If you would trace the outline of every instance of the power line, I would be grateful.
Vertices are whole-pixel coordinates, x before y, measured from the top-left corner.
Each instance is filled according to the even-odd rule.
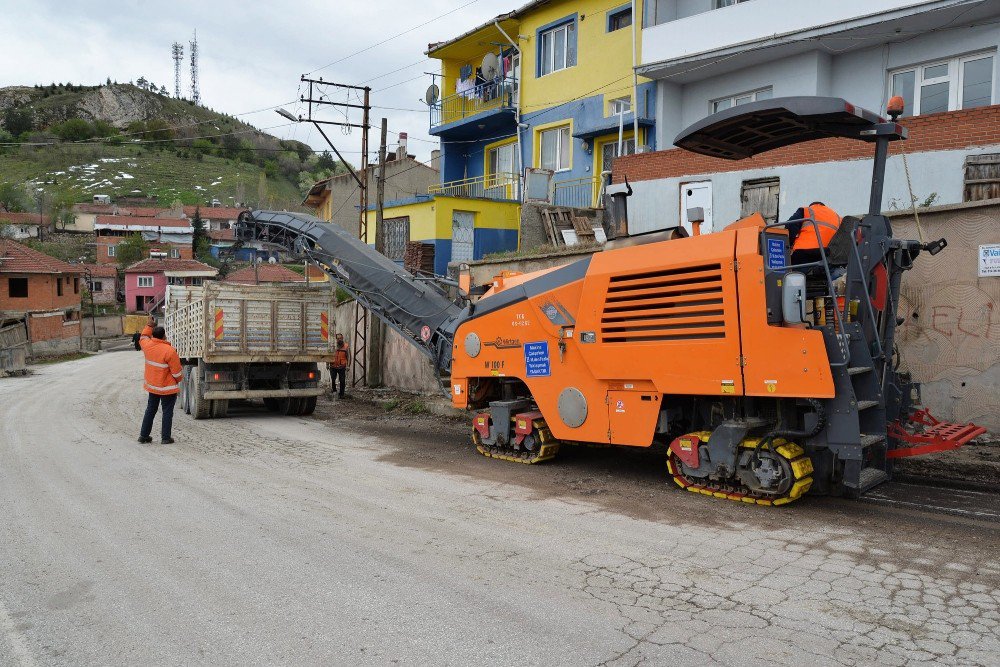
[[[472,0],[462,5],[422,23],[395,34],[381,41],[349,54],[338,59],[323,66],[306,73],[307,76],[315,73],[354,57],[355,56],[373,49],[385,44],[399,37],[410,33],[420,28],[457,12],[480,1],[478,0]]]

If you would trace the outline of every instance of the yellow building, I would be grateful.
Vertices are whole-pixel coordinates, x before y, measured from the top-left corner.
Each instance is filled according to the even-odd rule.
[[[442,190],[478,187],[485,192],[507,189],[519,194],[524,167],[551,171],[553,203],[561,206],[596,206],[602,172],[608,171],[616,155],[634,152],[636,126],[641,145],[653,146],[655,83],[633,75],[633,65],[641,58],[638,27],[632,25],[633,4],[612,0],[537,0],[450,40],[431,46],[428,55],[441,61],[441,74],[434,78],[441,98],[431,105],[431,134],[442,138]],[[643,3],[637,0],[634,11],[641,16]]]
[[[606,0],[536,0],[452,39],[431,46],[427,54],[441,62],[441,73],[433,78],[438,93],[430,107],[430,133],[441,140],[440,177],[436,184],[407,199],[385,202],[386,255],[401,262],[407,240],[434,243],[434,272],[445,275],[448,263],[479,259],[488,253],[517,249],[522,194],[563,206],[599,207],[602,175],[620,153],[634,153],[636,127],[641,144],[653,144],[654,83],[634,77],[633,66],[640,56],[632,23],[633,4]],[[315,203],[327,216],[330,202],[318,183]],[[374,212],[368,212],[369,243],[374,241]],[[539,170],[526,188],[525,169]],[[540,175],[543,192],[535,192]],[[643,2],[636,2],[636,11],[641,14]]]

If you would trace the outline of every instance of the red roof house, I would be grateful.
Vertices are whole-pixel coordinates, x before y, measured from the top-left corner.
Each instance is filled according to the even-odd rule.
[[[67,263],[11,240],[0,239],[0,319],[26,319],[32,355],[61,354],[80,350],[81,267]]]

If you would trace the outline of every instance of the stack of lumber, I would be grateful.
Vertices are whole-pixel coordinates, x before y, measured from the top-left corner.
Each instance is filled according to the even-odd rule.
[[[553,246],[575,245],[580,243],[587,244],[606,240],[602,230],[599,239],[595,231],[595,221],[591,218],[572,215],[572,210],[563,208],[542,209],[542,223],[549,243]]]
[[[434,274],[434,267],[435,249],[434,244],[415,241],[407,243],[403,257],[404,268],[412,273],[420,272]]]

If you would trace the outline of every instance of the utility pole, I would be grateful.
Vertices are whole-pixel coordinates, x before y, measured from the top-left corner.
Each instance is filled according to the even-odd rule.
[[[385,251],[384,205],[384,196],[387,144],[387,119],[383,117],[381,121],[381,129],[376,194],[376,214],[375,247],[376,251],[384,255]],[[379,386],[383,384],[383,379],[382,375],[385,332],[385,325],[377,318],[372,320],[370,329],[371,339],[369,348],[368,371],[368,386]]]
[[[359,237],[363,242],[368,243],[367,222],[368,196],[368,131],[370,127],[370,87],[344,84],[309,78],[304,75],[299,80],[308,84],[308,96],[301,96],[300,101],[308,103],[307,118],[297,118],[280,108],[277,113],[292,120],[311,122],[344,165],[348,168],[359,189]],[[365,383],[367,379],[367,361],[368,311],[356,302],[353,356],[351,367],[352,387]],[[335,125],[346,129],[357,128],[362,129],[360,174],[352,168],[323,130],[321,125]],[[349,102],[334,102],[325,94],[316,95],[317,91],[322,93],[329,87],[348,91],[348,100],[352,90],[364,101],[360,104]],[[318,118],[316,114],[324,106],[336,107],[345,115],[344,121],[331,121]],[[361,109],[363,121],[359,124],[350,122],[348,115],[351,109]]]

